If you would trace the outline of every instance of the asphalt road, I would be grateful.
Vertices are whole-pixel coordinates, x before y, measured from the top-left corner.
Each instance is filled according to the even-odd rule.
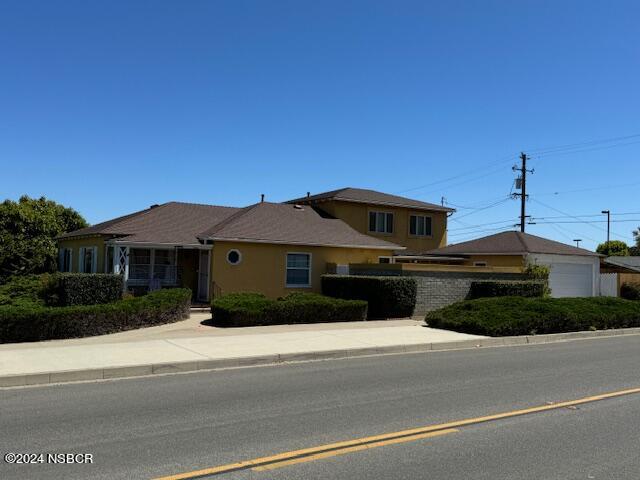
[[[374,357],[92,383],[0,390],[0,453],[91,453],[93,464],[64,465],[56,464],[12,465],[0,461],[0,479],[144,479],[196,470],[326,444],[585,397],[640,386],[640,335],[531,346]],[[210,478],[237,479],[412,479],[419,478],[448,479],[636,479],[640,478],[640,393],[570,407],[460,427],[449,434],[317,459],[265,471],[241,470]]]

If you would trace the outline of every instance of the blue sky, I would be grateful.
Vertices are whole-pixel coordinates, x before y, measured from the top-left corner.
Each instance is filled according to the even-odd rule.
[[[566,242],[579,237],[589,249],[605,238],[605,223],[541,223],[545,221],[602,221],[604,217],[550,218],[565,215],[596,215],[605,208],[616,214],[640,212],[639,188],[640,124],[640,30],[636,27],[640,6],[637,2],[527,1],[442,2],[414,1],[109,1],[3,1],[0,7],[0,198],[43,195],[79,210],[92,223],[169,200],[242,206],[258,201],[262,192],[271,202],[346,186],[371,188],[439,203],[442,196],[460,208],[450,222],[450,241],[461,241],[516,222],[520,207],[512,200],[479,210],[507,198],[515,176],[510,167],[521,150],[532,154],[529,213],[541,219],[527,231]],[[613,215],[612,237],[631,241],[631,230],[640,224],[638,215]],[[581,144],[553,152],[548,147]]]

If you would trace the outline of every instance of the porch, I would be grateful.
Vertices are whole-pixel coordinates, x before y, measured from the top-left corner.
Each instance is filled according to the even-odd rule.
[[[211,249],[188,246],[151,246],[112,244],[105,247],[105,271],[124,275],[125,289],[133,292],[151,291],[163,288],[181,287],[192,289],[194,301],[207,302],[210,297],[210,263]]]

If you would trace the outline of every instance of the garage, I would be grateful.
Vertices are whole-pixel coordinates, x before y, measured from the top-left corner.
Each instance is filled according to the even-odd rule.
[[[553,297],[587,297],[593,295],[593,264],[567,263],[551,263],[550,270],[549,282]]]

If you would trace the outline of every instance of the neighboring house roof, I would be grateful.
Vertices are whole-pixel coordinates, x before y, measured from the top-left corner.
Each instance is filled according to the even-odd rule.
[[[604,259],[603,261],[608,264],[622,267],[640,272],[640,256],[612,256]]]
[[[370,236],[359,233],[341,220],[322,217],[313,208],[295,205],[262,202],[242,209],[218,224],[204,231],[198,236],[202,239],[287,244],[295,244],[313,246],[335,246],[382,249],[403,250],[401,246]]]
[[[197,235],[204,230],[224,220],[241,209],[233,207],[228,207],[175,202],[169,202],[98,224],[61,235],[60,239],[70,238],[88,235],[105,235],[119,237],[117,240],[144,243],[186,245],[199,244]]]
[[[533,235],[514,231],[507,231],[469,241],[451,245],[426,252],[430,254],[441,255],[464,255],[487,254],[514,255],[522,255],[530,253],[566,255],[593,256],[601,256],[594,252]]]
[[[334,200],[346,202],[371,204],[398,207],[403,207],[421,210],[452,212],[454,209],[449,208],[435,204],[380,192],[372,190],[347,187],[340,189],[291,200],[285,203],[294,204],[303,204],[329,200]]]

